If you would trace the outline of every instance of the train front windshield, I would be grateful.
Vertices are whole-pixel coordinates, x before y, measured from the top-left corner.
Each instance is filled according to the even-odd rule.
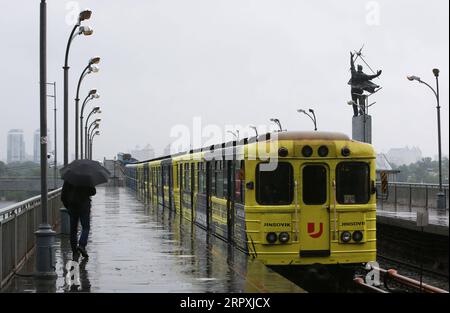
[[[369,202],[370,196],[370,169],[368,163],[358,162],[341,162],[336,169],[336,184],[337,200],[339,204],[365,204]]]

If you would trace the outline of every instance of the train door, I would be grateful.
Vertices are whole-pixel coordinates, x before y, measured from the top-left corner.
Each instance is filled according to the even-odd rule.
[[[190,190],[191,198],[191,213],[192,221],[195,221],[195,215],[194,211],[195,205],[196,200],[194,196],[195,192],[195,163],[190,163],[190,182],[191,186]]]
[[[211,227],[212,222],[211,221],[212,217],[212,213],[211,192],[211,174],[212,176],[211,169],[211,162],[208,162],[204,163],[206,167],[205,169],[206,187],[206,202],[207,222],[207,226],[209,230]]]
[[[174,189],[173,182],[173,167],[171,162],[168,166],[168,172],[169,178],[168,176],[169,183],[168,181],[169,193],[169,201],[168,206],[170,211],[171,210],[175,208],[172,206],[173,202],[173,187]]]
[[[235,162],[229,159],[226,163],[226,171],[227,189],[227,193],[226,198],[228,199],[227,204],[227,234],[228,236],[227,241],[231,243],[234,237],[234,218],[235,196]]]
[[[184,185],[183,180],[184,182],[183,171],[184,165],[183,163],[179,163],[178,169],[179,171],[179,177],[178,181],[179,191],[179,198],[180,216],[184,215],[183,214],[183,191]]]
[[[329,184],[329,168],[324,164],[304,164],[300,169],[300,190],[296,191],[300,194],[299,200],[300,212],[300,224],[299,228],[300,236],[300,257],[324,257],[330,255],[330,239],[329,192],[328,188]]]

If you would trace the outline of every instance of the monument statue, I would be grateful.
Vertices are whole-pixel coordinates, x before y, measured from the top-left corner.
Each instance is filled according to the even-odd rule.
[[[356,71],[355,66],[355,61],[357,57],[361,55],[360,52],[356,52],[357,55],[355,59],[355,53],[350,52],[351,60],[351,78],[348,83],[351,87],[351,92],[352,100],[350,103],[353,107],[354,113],[354,117],[358,116],[358,105],[359,107],[359,113],[364,116],[365,112],[365,106],[367,95],[363,95],[365,90],[371,94],[374,93],[379,86],[370,81],[381,75],[382,71],[378,69],[377,74],[372,75],[368,75],[363,72],[363,67],[359,64]]]

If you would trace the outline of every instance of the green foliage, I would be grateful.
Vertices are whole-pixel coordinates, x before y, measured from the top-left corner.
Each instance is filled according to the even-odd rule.
[[[425,158],[420,161],[409,165],[404,165],[394,168],[401,171],[397,176],[397,181],[401,182],[420,183],[432,183],[439,184],[439,165],[438,161],[434,161],[430,158]],[[449,184],[449,159],[445,157],[442,161],[442,178],[443,184]]]
[[[33,177],[40,176],[40,165],[32,162],[25,162],[21,163],[17,162],[13,162],[15,163],[11,163],[7,164],[4,168],[4,171],[2,171],[2,167],[0,163],[0,176],[15,177]]]

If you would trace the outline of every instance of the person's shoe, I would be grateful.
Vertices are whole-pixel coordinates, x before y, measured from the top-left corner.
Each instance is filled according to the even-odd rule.
[[[72,255],[72,261],[78,262],[80,257],[80,253],[76,252],[73,252]]]
[[[85,258],[89,258],[89,256],[85,248],[86,247],[79,246],[77,249],[80,254],[81,252],[81,255]]]

